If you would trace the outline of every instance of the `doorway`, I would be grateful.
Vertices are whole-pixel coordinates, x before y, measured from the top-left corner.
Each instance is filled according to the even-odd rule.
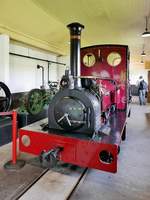
[[[147,98],[147,102],[150,103],[150,71],[148,71],[148,91]]]

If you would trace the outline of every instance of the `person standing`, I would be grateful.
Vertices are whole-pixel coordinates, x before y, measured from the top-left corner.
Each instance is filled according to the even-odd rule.
[[[139,79],[138,83],[138,87],[139,101],[140,105],[145,105],[146,103],[146,98],[145,98],[148,87],[147,83],[145,82],[142,76],[140,76]]]

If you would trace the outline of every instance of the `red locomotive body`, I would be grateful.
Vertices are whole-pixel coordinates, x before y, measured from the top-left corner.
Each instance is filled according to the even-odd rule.
[[[75,55],[71,54],[71,67],[74,66],[71,70],[71,78],[67,73],[61,82],[61,89],[52,100],[49,106],[48,120],[47,119],[35,123],[23,128],[19,130],[20,151],[34,154],[35,155],[40,155],[41,159],[45,159],[51,162],[55,160],[59,160],[81,166],[98,169],[115,173],[117,170],[117,159],[121,141],[125,139],[126,133],[126,121],[128,106],[128,72],[129,54],[127,46],[119,45],[100,45],[83,48],[81,50],[81,69],[79,65],[80,58],[79,46],[81,29],[84,27],[76,22],[67,26],[70,28],[71,36],[71,53],[76,51]],[[48,121],[48,129],[44,130],[41,127]],[[74,81],[72,85],[72,76]]]
[[[84,76],[88,76],[100,78],[100,80],[96,80],[102,85],[102,90],[104,90],[108,91],[106,96],[110,96],[109,98],[107,97],[102,97],[108,100],[102,102],[104,109],[106,109],[107,105],[106,105],[108,101],[108,108],[110,103],[110,102],[115,105],[117,109],[121,110],[125,110],[127,107],[128,97],[127,93],[128,77],[128,73],[129,53],[128,46],[120,45],[96,45],[98,46],[94,46],[83,48],[81,51],[81,75]]]

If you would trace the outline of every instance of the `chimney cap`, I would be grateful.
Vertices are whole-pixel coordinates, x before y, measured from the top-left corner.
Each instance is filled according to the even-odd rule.
[[[67,25],[67,28],[69,28],[71,33],[71,35],[80,35],[81,34],[81,30],[84,29],[84,25],[81,24],[77,22],[73,22],[75,23],[71,23]]]

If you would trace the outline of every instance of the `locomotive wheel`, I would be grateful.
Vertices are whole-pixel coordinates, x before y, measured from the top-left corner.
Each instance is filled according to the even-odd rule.
[[[10,91],[8,87],[2,82],[0,82],[0,112],[7,112],[9,109],[11,105],[12,101],[12,96]]]
[[[43,110],[44,102],[43,97],[44,91],[43,91],[39,89],[32,89],[29,93],[27,99],[27,110],[30,114],[35,115],[39,113]]]

